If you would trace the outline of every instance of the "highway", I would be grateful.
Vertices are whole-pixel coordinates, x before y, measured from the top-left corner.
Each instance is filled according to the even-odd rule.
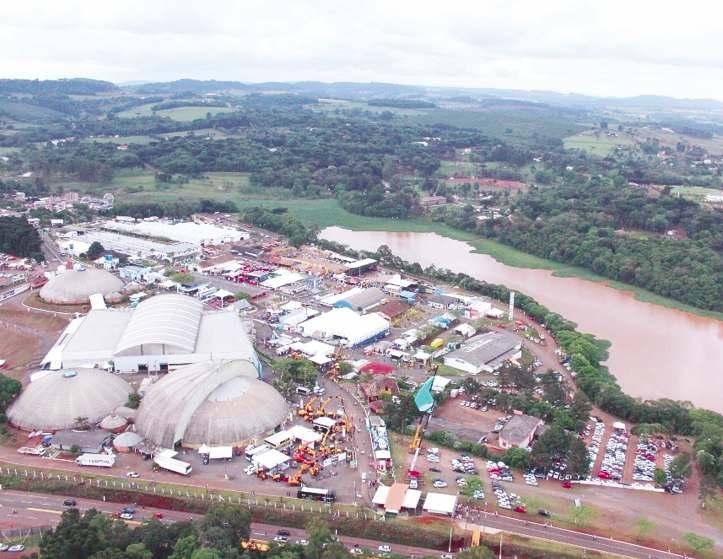
[[[471,530],[478,524],[486,534],[494,534],[501,531],[573,545],[578,547],[632,558],[647,559],[667,559],[685,556],[635,545],[630,543],[607,539],[569,530],[492,514],[457,522],[460,528]],[[0,491],[0,529],[55,525],[59,520],[64,508],[63,503],[64,497],[60,496],[14,491]],[[163,514],[162,522],[172,522],[193,519],[201,516],[183,512],[139,507],[132,524],[151,518],[157,513]],[[121,511],[122,504],[77,498],[77,506],[80,510],[95,509],[110,514]],[[412,557],[439,555],[440,551],[417,547],[392,544],[393,552]],[[273,539],[280,527],[264,524],[252,523],[252,537],[263,539]],[[381,542],[354,537],[340,536],[340,540],[345,544],[376,549]],[[304,530],[289,528],[291,542],[305,538]],[[496,542],[494,535],[492,541]]]

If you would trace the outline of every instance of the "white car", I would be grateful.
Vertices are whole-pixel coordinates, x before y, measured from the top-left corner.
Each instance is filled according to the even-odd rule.
[[[22,544],[19,544],[11,546],[8,549],[9,552],[21,552],[25,550],[25,546]]]
[[[0,552],[3,552],[8,551],[9,547],[10,547],[8,544],[0,543]]]
[[[448,486],[448,484],[444,481],[440,479],[436,480],[434,480],[433,485],[436,488],[444,488]]]
[[[124,520],[131,520],[134,518],[133,514],[126,512],[124,512],[120,514],[120,518]]]
[[[362,549],[358,547],[355,547],[349,550],[352,555],[361,555],[364,553]]]
[[[383,544],[378,546],[378,551],[384,553],[391,553],[391,546],[387,544]]]
[[[140,476],[141,475],[137,472],[133,471],[130,471],[126,473],[126,476],[129,478],[139,478]]]

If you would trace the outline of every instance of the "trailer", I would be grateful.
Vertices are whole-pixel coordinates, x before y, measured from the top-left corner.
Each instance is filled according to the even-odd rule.
[[[153,461],[158,467],[183,475],[188,475],[192,472],[192,468],[189,463],[161,454],[154,456]]]
[[[84,466],[90,466],[110,468],[114,466],[116,458],[115,454],[99,454],[85,453],[76,458],[75,462],[79,465]]]

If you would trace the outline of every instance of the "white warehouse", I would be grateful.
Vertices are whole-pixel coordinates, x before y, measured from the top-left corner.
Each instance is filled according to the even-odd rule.
[[[41,366],[47,369],[82,367],[94,367],[123,372],[165,371],[182,365],[220,359],[250,361],[256,370],[260,372],[260,364],[240,317],[232,311],[206,311],[199,300],[181,294],[161,294],[143,301],[134,309],[92,309],[87,315],[74,319],[67,327],[42,361]]]
[[[298,325],[297,330],[305,336],[328,340],[333,339],[339,340],[348,347],[356,347],[380,339],[388,334],[390,325],[389,321],[378,313],[371,313],[361,316],[347,307],[335,308],[326,313],[317,316]]]

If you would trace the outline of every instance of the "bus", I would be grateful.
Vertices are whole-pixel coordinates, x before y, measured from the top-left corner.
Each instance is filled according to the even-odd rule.
[[[298,489],[297,498],[302,499],[307,499],[332,503],[335,501],[335,492],[332,490],[303,486]]]

